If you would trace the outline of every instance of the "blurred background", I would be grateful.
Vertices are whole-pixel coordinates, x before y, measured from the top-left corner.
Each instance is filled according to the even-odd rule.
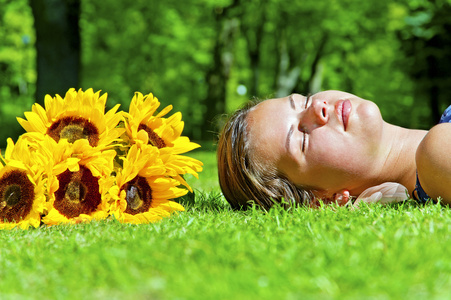
[[[135,91],[154,94],[165,105],[174,104],[174,111],[182,111],[185,124],[184,134],[208,148],[212,148],[225,114],[234,110],[250,99],[284,96],[294,92],[306,94],[328,89],[343,90],[377,102],[386,121],[409,128],[428,128],[436,122],[442,111],[451,101],[451,0],[305,0],[301,1],[263,0],[164,0],[104,1],[82,0],[0,0],[0,147],[5,147],[7,137],[15,138],[23,132],[16,120],[36,102],[43,104],[45,94],[64,94],[69,87],[99,90],[108,93],[108,107],[121,103],[122,110],[126,110]]]

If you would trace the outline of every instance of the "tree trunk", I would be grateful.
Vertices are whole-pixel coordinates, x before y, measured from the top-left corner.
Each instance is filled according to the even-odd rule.
[[[305,79],[301,82],[300,83],[302,87],[301,89],[305,91],[308,91],[308,93],[312,93],[317,92],[312,90],[313,82],[315,80],[319,80],[316,73],[322,69],[319,66],[320,61],[324,54],[325,47],[328,41],[328,34],[324,33],[319,42],[319,44],[314,55],[314,57],[310,67],[309,77]]]
[[[249,95],[258,97],[259,95],[258,91],[260,71],[260,55],[261,47],[264,31],[264,26],[266,22],[267,15],[266,9],[267,1],[258,1],[258,5],[256,7],[250,2],[245,2],[249,7],[244,6],[243,11],[240,17],[241,21],[240,24],[241,30],[247,43],[248,54],[250,63],[251,75],[251,79],[249,89]],[[246,22],[245,18],[249,18]]]
[[[439,106],[439,100],[440,90],[438,84],[441,81],[443,74],[440,74],[439,69],[439,62],[436,57],[432,55],[426,58],[427,64],[427,79],[426,79],[429,84],[428,91],[429,104],[431,111],[432,119],[432,123],[435,124],[440,120],[441,114]],[[434,45],[433,41],[427,41],[426,45],[430,44],[429,46],[432,48],[439,48],[439,45]]]
[[[43,104],[45,95],[49,94],[53,96],[58,93],[63,97],[65,93],[70,87],[78,88],[79,82],[80,60],[80,51],[81,49],[79,24],[80,10],[80,0],[30,0],[30,4],[34,15],[36,36],[37,66],[36,101]]]
[[[299,78],[301,69],[298,65],[291,65],[290,60],[290,55],[288,51],[287,46],[286,35],[283,29],[280,30],[280,36],[276,31],[277,38],[274,40],[278,41],[277,53],[278,61],[278,67],[276,71],[275,82],[275,97],[277,98],[284,97],[292,93],[295,88]]]

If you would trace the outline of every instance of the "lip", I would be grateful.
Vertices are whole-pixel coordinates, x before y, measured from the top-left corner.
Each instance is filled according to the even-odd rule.
[[[340,121],[343,123],[344,129],[346,131],[348,125],[350,113],[351,113],[352,107],[350,100],[341,100],[336,103],[335,107],[336,113]]]

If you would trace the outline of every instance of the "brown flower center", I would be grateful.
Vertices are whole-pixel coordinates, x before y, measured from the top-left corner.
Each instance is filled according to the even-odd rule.
[[[98,178],[94,177],[89,169],[81,165],[79,171],[75,172],[71,172],[68,170],[57,176],[59,183],[59,188],[55,193],[55,198],[54,207],[63,215],[68,218],[73,218],[78,216],[81,214],[90,214],[94,212],[101,202],[101,195],[99,191],[99,187]]]
[[[133,179],[122,186],[121,191],[124,190],[126,191],[126,198],[127,206],[125,212],[126,213],[134,215],[139,213],[143,213],[149,211],[152,203],[152,191],[145,177],[137,176]]]
[[[21,189],[19,185],[13,184],[9,186],[8,186],[7,190],[6,190],[4,195],[3,198],[6,203],[6,205],[11,207],[19,203],[19,202],[21,198]]]
[[[151,144],[159,149],[166,147],[166,144],[163,139],[150,128],[146,125],[144,124],[140,124],[137,131],[144,130],[147,132],[149,139],[149,144]]]
[[[98,130],[94,124],[84,118],[71,116],[72,117],[65,117],[55,122],[48,128],[47,133],[50,136],[57,142],[61,139],[67,139],[71,143],[72,143],[79,139],[87,139],[90,145],[94,147],[97,146],[99,139],[99,135]]]
[[[13,170],[4,174],[2,178],[0,178],[0,193],[1,197],[0,202],[0,221],[17,222],[26,218],[26,217],[30,212],[35,198],[34,187],[30,180],[28,178],[25,172],[17,170]]]
[[[76,180],[75,181],[71,181],[67,186],[65,194],[65,198],[66,200],[71,202],[78,203],[82,202],[85,200],[86,192],[86,187],[80,182]]]

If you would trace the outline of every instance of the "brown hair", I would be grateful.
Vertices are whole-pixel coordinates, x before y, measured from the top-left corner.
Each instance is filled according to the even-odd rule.
[[[235,112],[226,123],[219,137],[217,152],[218,172],[220,186],[224,196],[234,209],[241,209],[249,207],[253,202],[267,209],[271,208],[273,204],[278,203],[283,205],[302,204],[306,204],[314,198],[312,193],[296,186],[274,168],[263,165],[260,161],[254,159],[249,145],[248,114],[258,102],[252,102]]]

